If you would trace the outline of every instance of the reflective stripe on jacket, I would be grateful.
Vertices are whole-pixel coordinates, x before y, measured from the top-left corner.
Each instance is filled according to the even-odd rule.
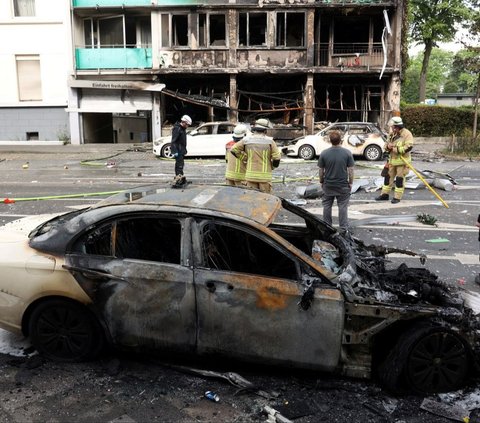
[[[266,135],[257,133],[245,139],[240,141],[231,149],[237,157],[244,150],[247,155],[247,166],[245,178],[247,181],[260,182],[270,182],[272,179],[272,160],[280,160],[281,154],[276,144],[271,137],[267,137]]]
[[[241,152],[239,158],[236,158],[231,152],[231,148],[236,144],[235,141],[231,141],[226,144],[226,157],[227,163],[226,167],[225,178],[235,181],[245,181],[246,163],[246,154],[243,152]]]
[[[406,128],[402,128],[397,135],[396,135],[389,141],[394,144],[394,148],[390,153],[389,164],[396,166],[403,165],[405,164],[401,158],[402,157],[409,163],[412,161],[410,152],[413,147],[413,136],[411,132]]]

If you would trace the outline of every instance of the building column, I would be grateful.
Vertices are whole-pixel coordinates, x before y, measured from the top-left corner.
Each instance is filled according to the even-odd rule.
[[[78,89],[68,88],[69,93],[68,98],[68,111],[70,134],[70,141],[72,145],[76,145],[83,144],[82,135],[80,113],[78,112],[79,104]]]
[[[237,122],[238,118],[237,103],[237,87],[236,74],[230,74],[230,82],[229,103],[230,110],[228,111],[229,120],[233,122]]]
[[[162,122],[161,115],[161,96],[160,92],[153,92],[152,105],[152,117],[151,121],[152,129],[151,127],[152,135],[152,141],[153,141],[161,137],[161,131],[162,127],[161,122]]]
[[[307,78],[304,95],[304,125],[306,128],[308,134],[312,134],[314,130],[314,95],[313,78],[313,74],[307,74]]]

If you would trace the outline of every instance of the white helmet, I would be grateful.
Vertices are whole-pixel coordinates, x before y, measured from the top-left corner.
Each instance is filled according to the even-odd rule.
[[[192,119],[187,115],[184,115],[181,117],[181,121],[187,123],[189,125],[193,124],[192,123]]]
[[[233,131],[233,137],[236,138],[240,139],[244,137],[245,136],[247,132],[247,128],[246,125],[242,124],[237,124],[239,125],[236,125]]]
[[[393,126],[403,126],[403,122],[402,118],[398,116],[393,116],[391,120]]]

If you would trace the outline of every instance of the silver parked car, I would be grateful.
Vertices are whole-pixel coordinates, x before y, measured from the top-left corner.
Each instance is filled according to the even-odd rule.
[[[330,125],[313,135],[309,135],[293,141],[281,150],[287,155],[302,158],[306,160],[310,160],[320,155],[320,153],[331,146],[329,138],[329,133],[334,130],[342,132],[342,146],[351,151],[354,156],[362,156],[365,160],[372,161],[381,160],[383,156],[386,136],[375,124],[367,122],[338,122]]]
[[[393,390],[403,386],[422,393],[459,389],[478,367],[479,339],[478,309],[424,268],[386,268],[386,247],[367,246],[347,233],[340,233],[317,217],[279,197],[244,188],[221,186],[190,186],[180,191],[156,185],[130,189],[100,202],[94,206],[62,215],[30,217],[11,222],[0,229],[0,327],[28,336],[38,351],[48,358],[67,361],[82,360],[96,356],[107,343],[114,347],[226,356],[253,362],[301,367],[359,377],[376,377]]]

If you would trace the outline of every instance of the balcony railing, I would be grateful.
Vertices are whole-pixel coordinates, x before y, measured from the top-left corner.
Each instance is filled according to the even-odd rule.
[[[134,47],[130,48],[118,47],[100,48],[76,48],[75,52],[76,58],[76,70],[101,69],[143,69],[152,68],[152,48],[142,48]]]
[[[143,6],[190,6],[195,5],[199,6],[204,5],[230,5],[234,4],[241,5],[258,5],[258,0],[233,0],[233,4],[231,0],[73,0],[73,7],[102,7]],[[376,5],[383,6],[391,6],[395,4],[396,0],[315,0],[315,5],[336,6],[356,6]],[[312,3],[311,0],[295,0],[293,4],[298,5],[308,5]]]
[[[152,2],[156,4],[156,0],[152,1],[153,0],[73,0],[73,7],[113,7],[132,6],[130,7],[139,6],[152,6]]]
[[[336,43],[332,46],[328,43],[319,43],[315,45],[315,66],[352,68],[359,67],[377,67],[383,65],[384,57],[384,53],[380,43],[375,43],[371,45],[368,43]],[[387,44],[387,62],[391,62],[392,44]]]

